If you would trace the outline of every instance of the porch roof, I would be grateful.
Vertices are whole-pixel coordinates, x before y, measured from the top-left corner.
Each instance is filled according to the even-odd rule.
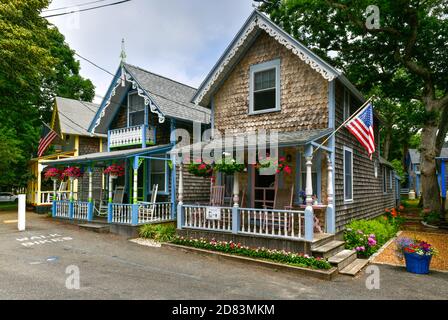
[[[384,158],[380,156],[379,155],[379,160],[380,164],[385,165],[391,168],[394,168],[392,164],[393,163],[391,163]]]
[[[165,152],[169,151],[173,147],[169,144],[164,145],[160,145],[143,148],[123,150],[114,151],[88,154],[76,157],[65,159],[54,160],[46,161],[42,161],[42,164],[49,165],[60,165],[79,164],[95,162],[100,162],[110,160],[116,160],[129,158],[134,156],[143,155],[160,152]]]
[[[303,145],[308,143],[325,137],[334,131],[332,128],[328,128],[324,129],[306,130],[301,131],[285,132],[278,132],[278,146],[283,147]],[[201,147],[201,148],[210,144],[215,144],[220,145],[224,148],[227,142],[233,141],[233,146],[240,147],[247,147],[252,148],[257,146],[257,142],[249,141],[248,136],[249,138],[248,132],[244,132],[246,133],[241,133],[229,135],[221,138],[216,138],[211,141],[205,141],[186,146],[179,148],[179,151],[187,150],[189,148]]]

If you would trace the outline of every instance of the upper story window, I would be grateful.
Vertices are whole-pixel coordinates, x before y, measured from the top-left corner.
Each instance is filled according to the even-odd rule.
[[[350,92],[346,89],[344,89],[343,109],[343,115],[344,121],[348,119],[350,116],[350,104],[351,100],[350,97]]]
[[[271,61],[251,66],[250,71],[250,101],[249,114],[255,114],[280,110],[280,59],[276,59]]]
[[[343,158],[344,166],[344,201],[353,201],[353,150],[349,148],[345,147],[344,148],[344,154]]]
[[[382,169],[383,177],[383,193],[387,193],[387,182],[386,167],[384,166],[382,167],[383,171]]]
[[[145,110],[144,99],[137,94],[136,92],[133,92],[128,94],[128,126],[134,126],[141,125],[145,123]]]

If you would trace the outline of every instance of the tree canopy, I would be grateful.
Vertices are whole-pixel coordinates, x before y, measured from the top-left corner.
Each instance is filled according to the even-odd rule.
[[[84,79],[80,74],[79,62],[74,59],[74,53],[65,42],[65,38],[56,27],[40,16],[41,11],[50,5],[48,0],[11,0],[0,4],[0,188],[24,186],[30,177],[27,170],[27,163],[35,155],[39,138],[42,121],[49,121],[54,97],[58,95],[64,97],[91,101],[94,96],[94,87],[90,80]]]
[[[373,92],[378,94],[382,101],[377,103],[381,112],[388,116],[389,128],[385,125],[386,130],[405,131],[404,138],[411,137],[416,130],[421,129],[421,143],[419,147],[422,155],[422,168],[423,206],[432,210],[440,210],[440,204],[435,157],[439,155],[448,130],[448,0],[442,0],[340,0],[267,0],[259,8],[268,14],[271,18],[288,32],[333,65],[341,69],[354,84],[366,95]]]

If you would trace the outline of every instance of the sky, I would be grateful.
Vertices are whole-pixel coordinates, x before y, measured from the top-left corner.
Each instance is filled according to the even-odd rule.
[[[127,57],[127,62],[194,87],[198,87],[253,10],[253,0],[133,0],[124,4],[47,19],[64,35],[69,46],[79,54],[115,74],[120,62],[121,42],[124,37]],[[99,103],[106,92],[113,77],[79,58],[81,65],[81,75],[93,81],[97,96],[94,101]],[[93,0],[53,0],[48,10],[75,5],[80,9],[116,2],[118,0],[109,0],[85,6],[78,6]],[[43,12],[42,16],[74,10],[70,8],[65,10]]]

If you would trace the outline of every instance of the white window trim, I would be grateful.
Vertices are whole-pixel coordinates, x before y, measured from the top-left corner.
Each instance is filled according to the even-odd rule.
[[[344,88],[343,105],[343,119],[344,121],[350,117],[350,109],[351,97],[350,92],[346,89],[348,88]]]
[[[133,113],[137,113],[135,112],[130,112],[130,96],[138,95],[137,91],[132,91],[134,92],[129,92],[127,96],[127,127],[130,127],[130,114]],[[143,111],[145,111],[146,107],[145,105]],[[140,112],[142,111],[138,111],[136,112]],[[146,112],[145,113],[146,115]]]
[[[393,169],[392,171],[389,167],[389,181],[390,187],[389,185],[389,190],[392,190],[393,188]]]
[[[270,61],[250,66],[249,100],[249,115],[253,115],[274,112],[281,111],[280,98],[281,94],[280,93],[281,88],[280,83],[281,83],[280,78],[280,59],[276,59]],[[254,73],[267,70],[275,68],[276,72],[275,71],[276,77],[276,107],[271,109],[262,110],[256,111],[254,109]]]
[[[354,194],[353,191],[353,183],[354,179],[353,174],[353,149],[344,146],[343,149],[343,174],[344,190],[343,188],[344,196],[344,202],[347,203],[353,203]],[[345,155],[346,151],[350,152],[351,154],[351,194],[352,198],[351,199],[347,199],[346,196],[346,192],[345,171],[346,156]]]

